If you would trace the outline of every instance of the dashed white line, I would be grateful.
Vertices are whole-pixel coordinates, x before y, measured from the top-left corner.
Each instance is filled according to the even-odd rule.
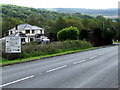
[[[22,81],[27,79],[32,78],[35,76],[33,75],[26,77],[21,79],[10,82],[2,85],[0,85],[0,87],[2,87],[12,84]]]
[[[63,65],[65,66],[61,66],[57,68],[55,68],[47,71],[45,72],[50,72],[63,68],[67,67],[67,65]]]
[[[78,64],[86,61],[84,60],[81,61],[72,63],[74,64]]]
[[[38,73],[41,75],[43,73]]]
[[[101,53],[98,55],[104,55],[106,53]]]
[[[92,59],[98,56],[92,56],[94,57],[90,57],[89,59]]]

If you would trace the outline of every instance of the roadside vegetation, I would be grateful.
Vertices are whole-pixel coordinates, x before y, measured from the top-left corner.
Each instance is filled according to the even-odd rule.
[[[76,50],[80,50],[88,48],[91,48],[92,47],[91,43],[90,43],[86,41],[83,41],[76,40],[72,41],[67,41],[59,42],[61,41],[55,42],[54,42],[46,44],[35,45],[35,44],[24,45],[22,49],[23,51],[22,55],[23,57],[21,58],[25,58],[37,56],[48,55],[53,54],[60,53],[68,51]]]
[[[79,31],[76,27],[71,27],[73,26],[66,28],[65,28],[61,30],[57,33],[57,37],[60,41],[71,40],[77,40],[78,39]]]
[[[120,43],[120,41],[113,41],[113,43]]]
[[[2,57],[4,57],[1,63],[1,64],[5,65],[4,64],[16,63],[15,62],[27,61],[31,60],[36,59],[47,57],[55,56],[65,54],[76,52],[86,50],[92,49],[95,47],[92,47],[91,43],[86,41],[74,40],[70,40],[68,41],[62,41],[61,43],[61,41],[49,43],[45,44],[47,43],[40,44],[34,43],[30,43],[22,46],[22,53],[20,54],[10,54],[10,55],[6,57],[6,54],[2,54],[5,55]],[[9,58],[9,60],[8,60],[4,58]],[[14,58],[17,57],[16,59]],[[16,60],[13,60],[14,59]]]
[[[60,13],[46,10],[42,9],[38,9],[25,7],[22,7],[14,5],[2,5],[2,9],[1,13],[2,19],[2,37],[7,36],[8,34],[8,30],[20,24],[27,23],[33,25],[35,25],[41,27],[45,29],[45,36],[48,36],[51,41],[50,43],[36,44],[38,43],[33,42],[28,44],[22,45],[22,53],[20,54],[6,54],[4,48],[1,50],[2,52],[3,64],[8,63],[13,63],[18,62],[35,59],[43,57],[54,56],[62,54],[90,49],[94,47],[106,45],[109,45],[113,43],[112,41],[114,38],[115,42],[117,39],[119,43],[120,39],[120,31],[118,26],[120,25],[119,19],[117,22],[113,22],[111,19],[105,18],[102,16],[96,16],[84,15],[80,13],[75,13],[71,14],[67,13]],[[1,18],[0,20],[1,22]]]

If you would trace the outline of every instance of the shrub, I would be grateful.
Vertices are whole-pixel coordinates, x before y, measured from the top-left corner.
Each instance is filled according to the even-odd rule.
[[[86,41],[74,40],[67,40],[69,41],[64,41],[60,42],[62,41],[48,43],[38,44],[29,43],[29,44],[22,45],[22,53],[20,55],[22,56],[19,58],[26,58],[38,56],[48,55],[52,54],[61,53],[66,51],[79,50],[88,48],[92,47],[91,43]],[[14,55],[10,54],[10,60],[12,57],[12,61],[14,59],[18,59],[18,57],[14,57],[17,55]]]
[[[60,31],[57,33],[57,37],[60,41],[71,40],[77,40],[79,34],[79,30],[75,27],[71,27],[73,26],[66,28],[65,28]]]
[[[54,42],[53,42],[46,44],[45,43],[34,46],[33,44],[25,45],[22,47],[23,53],[23,58],[25,58],[37,56],[47,55],[52,54],[59,53],[72,50],[77,50],[84,49],[92,47],[91,43],[86,41],[74,40],[67,40],[69,41],[64,41],[60,42],[62,41]]]

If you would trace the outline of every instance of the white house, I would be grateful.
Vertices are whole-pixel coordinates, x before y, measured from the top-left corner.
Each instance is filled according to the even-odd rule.
[[[16,24],[16,27],[13,28],[7,31],[9,31],[9,36],[20,36],[21,37],[21,41],[27,43],[32,42],[30,41],[34,41],[39,38],[40,38],[44,39],[44,36],[46,40],[47,37],[45,36],[44,35],[44,31],[46,30],[37,26],[33,26],[29,24],[22,24],[17,26]]]

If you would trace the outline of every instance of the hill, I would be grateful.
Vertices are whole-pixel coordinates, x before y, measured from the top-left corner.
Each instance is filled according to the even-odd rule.
[[[93,15],[97,15],[110,16],[118,16],[118,9],[117,8],[107,9],[89,9],[75,8],[54,8],[50,9],[47,10],[51,10],[56,11],[62,13],[73,13],[71,14],[76,13],[88,14]]]
[[[70,16],[75,16],[76,14],[74,13],[69,13],[68,10],[70,9],[64,9],[62,13],[62,9],[51,9],[53,8],[49,9],[51,8],[47,9],[43,8],[37,8],[39,9],[27,7],[13,5],[7,4],[3,4],[2,7],[2,16],[4,17],[8,17],[19,18],[23,20],[24,20],[30,16],[33,15],[40,15],[48,19],[55,19],[60,16],[65,16],[63,17]],[[94,18],[92,16],[88,15],[82,15],[81,13],[77,13],[78,18],[79,17],[80,18]]]

